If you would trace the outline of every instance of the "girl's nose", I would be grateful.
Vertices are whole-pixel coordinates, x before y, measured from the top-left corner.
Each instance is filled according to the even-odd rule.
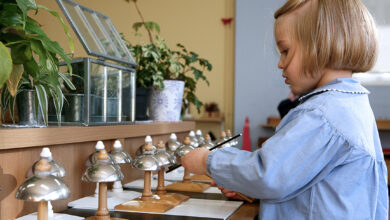
[[[278,63],[278,67],[279,69],[283,69],[284,67],[284,66],[281,58]]]

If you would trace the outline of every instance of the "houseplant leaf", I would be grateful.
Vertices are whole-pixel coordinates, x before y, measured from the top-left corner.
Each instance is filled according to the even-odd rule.
[[[61,123],[61,112],[63,107],[64,97],[62,92],[60,86],[55,86],[57,87],[50,87],[50,90],[49,88],[52,97],[56,112],[58,124],[59,126]]]
[[[50,9],[42,5],[38,5],[38,7],[44,9],[54,16],[59,20],[63,27],[65,33],[68,39],[69,46],[70,48],[70,52],[73,53],[74,53],[74,44],[73,40],[70,35],[68,27],[64,22],[63,20],[57,12]]]
[[[22,64],[32,59],[33,55],[32,54],[31,47],[26,43],[25,45],[22,41],[21,43],[17,43],[13,44],[13,43],[8,44],[11,49],[11,55],[13,63],[14,64]]]
[[[46,90],[44,86],[42,85],[35,85],[35,90],[38,100],[38,104],[41,110],[45,125],[48,125],[48,98]],[[38,111],[36,111],[37,113],[38,115]]]
[[[18,88],[19,82],[21,78],[24,71],[24,68],[22,64],[17,64],[19,65],[13,65],[12,71],[8,80],[7,81],[7,86],[8,90],[12,97],[15,97]]]
[[[2,108],[1,115],[3,122],[4,120],[4,116],[7,110],[10,98],[11,97],[7,89],[2,89],[1,92],[1,110]]]
[[[14,27],[19,25],[23,28],[24,21],[17,6],[17,5],[10,3],[6,4],[4,4],[2,5],[3,9],[0,13],[0,23],[5,27]]]
[[[28,10],[33,9],[37,10],[37,6],[34,0],[16,0],[18,6],[21,10],[23,14],[23,28],[25,28],[25,23],[27,16],[27,14]]]
[[[66,75],[67,74],[59,73],[60,76],[68,86],[71,90],[76,90],[76,88],[71,81]]]
[[[0,89],[9,77],[12,71],[12,61],[11,56],[8,50],[1,41],[0,44]]]

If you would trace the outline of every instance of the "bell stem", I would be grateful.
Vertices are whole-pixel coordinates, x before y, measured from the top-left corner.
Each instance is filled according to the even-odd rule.
[[[186,169],[185,168],[183,180],[184,183],[189,183],[193,181],[191,181],[190,172]]]
[[[41,220],[48,220],[48,205],[47,201],[42,201],[38,203],[38,218],[36,219]]]
[[[160,195],[165,195],[166,193],[166,191],[164,183],[164,170],[162,169],[161,168],[158,172],[158,181],[157,194]]]
[[[144,182],[144,189],[142,195],[142,200],[150,200],[152,199],[151,184],[151,171],[145,171]]]
[[[107,183],[105,182],[100,182],[99,185],[99,192],[98,205],[98,209],[96,213],[97,216],[109,216],[109,212],[107,208]]]

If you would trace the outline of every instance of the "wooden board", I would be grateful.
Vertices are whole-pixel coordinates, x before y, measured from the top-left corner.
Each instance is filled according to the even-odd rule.
[[[115,210],[130,211],[145,212],[160,213],[164,213],[174,207],[175,206],[168,202],[170,201],[154,199],[147,201],[143,201],[140,197],[135,199],[116,206],[115,205]]]
[[[200,175],[194,174],[196,175],[191,176],[191,180],[195,181],[206,182],[210,183],[214,180],[213,179],[206,175]]]
[[[166,201],[171,204],[175,206],[179,205],[181,203],[188,200],[189,198],[190,197],[182,194],[176,193],[168,193],[163,195],[158,195],[162,201]]]
[[[186,183],[184,182],[177,182],[166,186],[166,189],[169,191],[176,191],[195,192],[203,192],[209,188],[210,188],[210,185],[205,183],[195,182]]]

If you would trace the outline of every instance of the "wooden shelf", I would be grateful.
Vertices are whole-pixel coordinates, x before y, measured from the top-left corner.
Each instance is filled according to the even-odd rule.
[[[376,120],[377,126],[379,131],[380,130],[390,130],[390,120]]]
[[[121,125],[99,126],[92,126],[88,127],[78,126],[67,126],[43,128],[0,128],[0,149],[24,148],[29,147],[44,146],[60,144],[64,144],[84,142],[111,139],[115,139],[137,137],[148,135],[156,135],[179,132],[194,129],[196,123],[189,121],[184,122],[171,122],[143,124]]]
[[[183,119],[183,121],[188,121],[203,122],[216,122],[221,123],[219,122],[224,122],[224,118],[223,116],[221,117],[204,117],[189,119]]]

